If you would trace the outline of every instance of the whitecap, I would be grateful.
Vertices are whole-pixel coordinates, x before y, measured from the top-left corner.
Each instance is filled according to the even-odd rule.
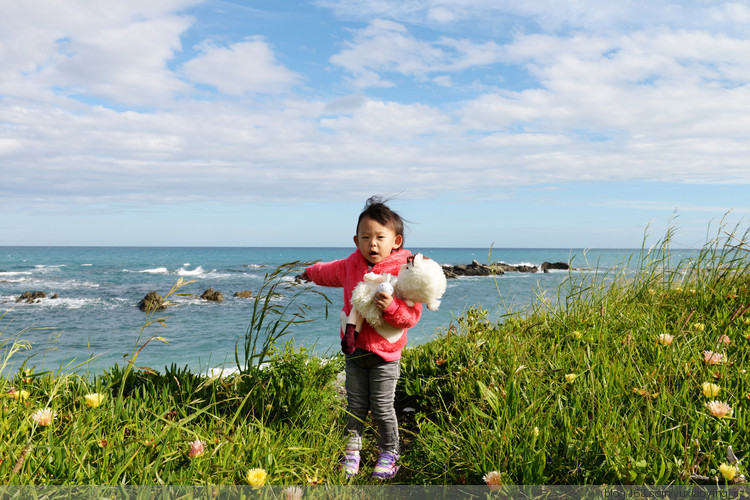
[[[177,274],[181,276],[198,276],[204,274],[205,272],[201,265],[197,267],[197,268],[193,270],[189,270],[185,268],[184,267],[177,271]]]
[[[26,275],[30,275],[33,273],[26,271],[0,271],[0,276],[11,276]]]
[[[81,267],[91,267],[92,265],[93,264],[84,263],[86,264],[81,264]]]
[[[52,298],[49,295],[48,297],[35,300],[33,304],[26,302],[27,301],[16,302],[17,297],[11,297],[13,304],[17,306],[39,308],[53,308],[76,309],[80,309],[92,305],[101,305],[104,303],[103,299],[97,298]],[[0,302],[2,302],[3,298],[0,298]]]
[[[539,267],[539,265],[537,264],[532,263],[528,262],[522,262],[513,264],[509,264],[503,261],[501,261],[497,263],[499,264],[506,265],[516,267],[524,266],[531,267]]]
[[[240,370],[236,367],[231,368],[223,367],[214,367],[216,368],[211,368],[208,372],[203,374],[211,379],[217,378],[224,379],[229,377],[240,373]]]
[[[228,273],[217,272],[215,269],[205,275],[206,278],[213,278],[217,279],[224,278],[231,278],[235,275]]]
[[[42,299],[40,303],[35,305],[46,307],[62,307],[68,309],[80,309],[92,305],[97,305],[102,303],[102,299],[96,298],[61,298],[53,299],[49,297],[45,299]]]
[[[157,274],[167,274],[169,270],[165,267],[159,267],[157,268],[147,269],[136,272],[142,273]]]

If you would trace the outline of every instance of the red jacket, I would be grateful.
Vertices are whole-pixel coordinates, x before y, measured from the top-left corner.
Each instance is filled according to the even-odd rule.
[[[401,265],[405,263],[411,252],[405,249],[399,249],[371,268],[361,252],[357,249],[347,258],[329,262],[314,264],[306,269],[307,277],[318,285],[329,287],[344,287],[344,306],[342,310],[342,316],[347,318],[352,309],[351,300],[353,290],[358,283],[362,281],[364,275],[369,272],[381,274],[388,273],[394,276],[398,275]],[[417,324],[421,315],[422,305],[417,303],[412,307],[407,306],[403,300],[395,297],[393,301],[383,312],[383,320],[394,327],[404,329],[404,334],[395,342],[391,343],[383,337],[365,321],[356,341],[356,347],[375,353],[387,361],[392,361],[400,359],[402,350],[407,341],[406,330]],[[339,335],[343,337],[343,329]]]

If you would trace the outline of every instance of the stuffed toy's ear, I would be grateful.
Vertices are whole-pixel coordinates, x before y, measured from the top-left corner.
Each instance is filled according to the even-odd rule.
[[[439,306],[441,302],[440,300],[435,300],[426,304],[426,306],[429,310],[433,311],[438,310]]]
[[[371,273],[366,273],[363,278],[363,281],[373,283],[382,283],[386,279],[383,275],[376,273],[375,273],[369,272]]]

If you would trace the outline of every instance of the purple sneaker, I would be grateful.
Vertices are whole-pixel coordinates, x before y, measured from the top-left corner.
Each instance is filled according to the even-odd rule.
[[[384,480],[393,478],[396,474],[399,468],[396,462],[399,460],[399,453],[389,452],[381,452],[379,456],[372,475],[373,478]]]
[[[347,480],[357,475],[359,471],[360,461],[360,454],[358,450],[346,450],[345,455],[341,462],[340,470],[345,472],[346,478]]]

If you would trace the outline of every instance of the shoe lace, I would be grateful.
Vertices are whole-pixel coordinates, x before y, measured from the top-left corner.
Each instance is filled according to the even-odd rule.
[[[359,455],[354,453],[346,453],[344,457],[343,463],[345,467],[355,467],[359,462]]]
[[[395,453],[384,452],[386,453],[380,453],[376,466],[379,467],[389,468],[393,466],[396,461],[397,461],[398,457]]]

